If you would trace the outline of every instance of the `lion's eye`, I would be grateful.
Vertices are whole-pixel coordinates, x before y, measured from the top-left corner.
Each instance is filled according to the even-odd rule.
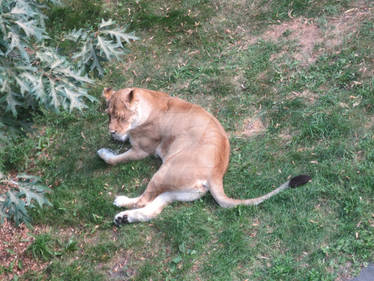
[[[125,121],[127,119],[125,114],[123,113],[120,114],[116,113],[115,116],[116,119],[120,121]]]

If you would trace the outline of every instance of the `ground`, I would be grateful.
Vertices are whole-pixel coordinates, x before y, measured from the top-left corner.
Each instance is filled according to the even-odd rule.
[[[289,191],[257,207],[240,207],[229,210],[221,209],[209,195],[193,203],[176,203],[166,208],[158,218],[148,223],[130,225],[119,228],[112,226],[112,218],[119,210],[112,205],[115,194],[137,196],[142,192],[160,163],[154,158],[110,168],[97,158],[95,151],[104,146],[123,152],[128,146],[111,142],[107,132],[107,120],[104,103],[91,104],[83,113],[61,114],[49,113],[35,118],[36,133],[8,148],[19,165],[19,171],[39,175],[53,191],[49,197],[54,206],[31,211],[34,229],[5,222],[0,229],[0,278],[11,280],[15,275],[24,280],[213,280],[257,280],[349,280],[374,258],[373,168],[374,152],[374,130],[373,35],[374,9],[372,1],[263,1],[259,0],[247,1],[149,1],[104,1],[103,6],[114,18],[127,24],[142,39],[129,45],[130,50],[122,62],[106,66],[106,75],[91,89],[91,94],[99,98],[103,87],[123,88],[131,85],[163,91],[201,105],[218,118],[230,136],[231,160],[224,184],[228,195],[239,198],[255,197],[269,191],[292,175],[306,173],[312,175],[312,182],[302,188]],[[14,175],[15,171],[8,169],[7,174]]]
[[[17,227],[13,224],[5,220],[0,229],[0,235],[1,239],[0,244],[0,264],[3,271],[0,271],[0,280],[12,280],[16,276],[20,276],[29,271],[41,271],[46,267],[48,263],[35,260],[32,256],[31,252],[27,251],[28,247],[33,243],[34,239],[33,235],[37,235],[41,231],[38,229],[31,230],[23,224]]]

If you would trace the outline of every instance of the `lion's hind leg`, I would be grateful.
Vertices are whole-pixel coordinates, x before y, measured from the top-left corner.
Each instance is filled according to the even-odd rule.
[[[205,194],[205,190],[192,189],[194,190],[182,191],[173,191],[165,192],[160,194],[152,201],[151,201],[143,207],[141,208],[124,211],[119,213],[115,216],[114,223],[117,225],[128,223],[149,221],[155,217],[169,204],[174,201],[193,201],[198,199]]]
[[[124,211],[117,214],[114,219],[114,223],[117,225],[128,223],[139,222],[143,222],[148,221],[157,216],[167,205],[173,201],[173,196],[168,191],[157,196],[154,200],[150,202],[144,207],[136,209]]]

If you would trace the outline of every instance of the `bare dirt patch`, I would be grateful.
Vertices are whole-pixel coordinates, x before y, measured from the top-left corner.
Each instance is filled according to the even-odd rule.
[[[132,247],[122,247],[117,251],[115,255],[111,257],[110,261],[106,263],[100,263],[97,267],[99,271],[103,272],[106,276],[108,280],[114,280],[112,281],[121,280],[133,280],[137,274],[139,269],[139,264],[147,260],[151,260],[155,257],[159,255],[160,252],[166,252],[167,257],[164,261],[164,264],[168,264],[171,259],[171,247],[159,240],[155,240],[154,238],[156,234],[152,231],[151,233],[145,234],[144,239],[142,242],[143,248],[139,249]],[[115,229],[111,237],[108,237],[108,239],[116,240],[120,240],[122,234],[120,234],[118,229]],[[150,251],[145,249],[153,249]],[[150,223],[149,226],[153,226]]]
[[[330,17],[324,19],[324,23],[317,23],[318,19],[311,19],[303,17],[293,18],[280,24],[270,25],[264,33],[258,36],[251,35],[250,30],[242,26],[238,26],[234,33],[241,38],[236,44],[239,49],[245,49],[249,46],[261,40],[277,42],[283,42],[283,49],[271,58],[273,60],[287,53],[291,53],[289,49],[295,44],[296,48],[292,56],[303,65],[308,65],[314,63],[321,53],[328,51],[332,51],[347,40],[351,40],[363,21],[367,20],[374,12],[374,8],[369,7],[365,2],[359,1],[355,6],[345,11],[338,16]]]
[[[22,224],[17,227],[5,220],[0,229],[0,280],[13,280],[16,276],[20,276],[29,271],[35,272],[41,270],[46,267],[49,263],[41,263],[34,259],[27,251],[28,247],[33,243],[34,237],[30,234],[40,232],[37,228],[32,231]]]
[[[374,128],[374,116],[372,116],[368,118],[366,124],[365,122],[364,126],[366,129]]]
[[[244,120],[242,129],[234,133],[235,136],[245,137],[249,137],[256,136],[260,134],[263,134],[266,130],[265,126],[259,117],[251,117]]]
[[[327,25],[328,28],[325,34],[326,39],[326,46],[332,48],[341,45],[346,39],[351,37],[357,30],[362,22],[370,16],[374,12],[373,8],[366,7],[364,3],[356,7],[346,10],[343,14],[338,17],[330,18]]]
[[[133,267],[131,263],[134,255],[134,251],[130,249],[131,250],[123,250],[118,253],[113,259],[110,263],[109,266],[107,264],[106,266],[110,267],[110,271],[107,271],[107,275],[110,280],[129,280],[136,275],[136,271],[134,267]]]
[[[312,20],[301,17],[299,18],[295,18],[287,22],[282,23],[278,25],[272,25],[269,30],[262,35],[262,39],[266,40],[275,41],[281,40],[281,39],[289,41],[297,42],[298,45],[297,50],[295,53],[295,59],[305,64],[313,63],[317,59],[313,55],[313,51],[316,44],[319,44],[323,42],[323,35],[321,31],[317,26]]]

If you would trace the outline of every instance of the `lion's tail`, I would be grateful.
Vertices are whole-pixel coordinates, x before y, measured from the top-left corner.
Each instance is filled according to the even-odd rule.
[[[225,208],[229,208],[234,207],[240,205],[257,205],[277,194],[286,189],[290,188],[294,188],[305,184],[310,181],[311,177],[307,175],[300,175],[290,179],[290,180],[284,183],[274,190],[262,196],[256,198],[250,199],[235,199],[227,197],[224,192],[222,180],[211,182],[209,183],[210,187],[210,192],[216,201],[219,205]]]

